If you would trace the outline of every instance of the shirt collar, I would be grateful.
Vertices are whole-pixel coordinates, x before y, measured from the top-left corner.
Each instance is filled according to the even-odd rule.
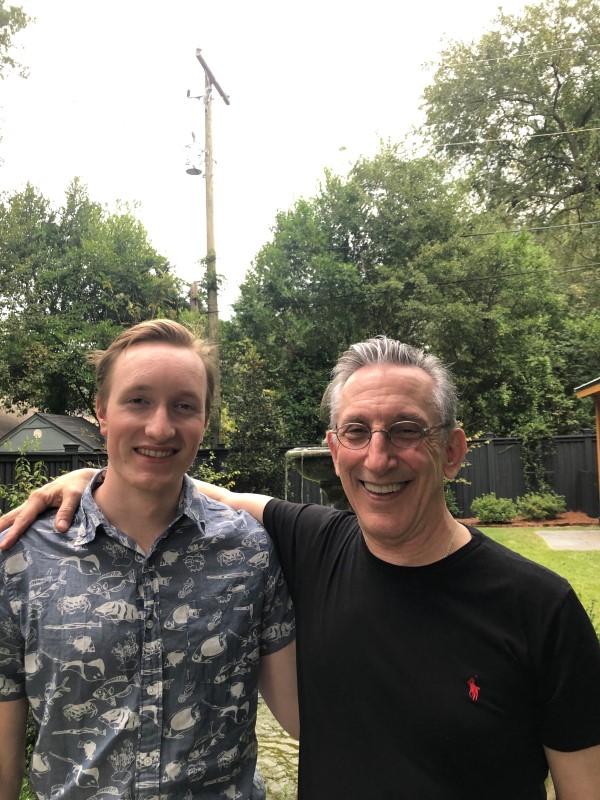
[[[103,483],[106,472],[106,468],[97,473],[86,487],[83,493],[79,507],[68,534],[75,547],[87,544],[94,539],[99,526],[112,529],[120,540],[122,534],[110,524],[94,500],[93,493],[96,488]],[[177,511],[173,520],[166,532],[170,530],[175,524],[181,522],[182,518],[187,518],[187,524],[194,524],[204,528],[206,498],[198,493],[193,482],[188,476],[184,475],[182,491],[179,500]],[[197,502],[200,497],[201,502]]]

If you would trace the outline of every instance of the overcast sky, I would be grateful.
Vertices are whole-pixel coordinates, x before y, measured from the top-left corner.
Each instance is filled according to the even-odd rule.
[[[18,59],[30,70],[27,81],[10,76],[0,83],[0,186],[8,192],[23,188],[28,180],[58,207],[71,180],[77,175],[87,185],[91,199],[115,211],[118,200],[138,204],[134,213],[143,223],[155,248],[170,261],[178,275],[188,282],[202,276],[198,264],[206,250],[204,178],[186,175],[186,145],[204,140],[204,114],[202,102],[185,96],[203,94],[204,74],[194,54],[198,47],[230,101],[229,107],[213,92],[213,139],[217,270],[227,279],[218,304],[224,318],[257,251],[268,239],[277,211],[289,209],[297,199],[315,194],[325,167],[344,173],[360,155],[374,155],[381,139],[400,141],[420,119],[420,98],[433,73],[423,65],[436,60],[446,41],[479,39],[498,12],[498,0],[431,0],[418,3],[401,0],[254,0],[170,0],[10,0],[36,19],[16,38]],[[523,0],[508,0],[501,5],[510,13],[522,11]]]

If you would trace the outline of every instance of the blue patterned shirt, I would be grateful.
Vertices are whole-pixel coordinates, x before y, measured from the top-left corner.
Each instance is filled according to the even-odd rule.
[[[54,531],[52,513],[41,516],[14,548],[0,554],[0,701],[26,697],[41,731],[32,758],[30,780],[39,798],[81,798],[103,800],[108,797],[178,800],[206,799],[255,800],[262,794],[253,783],[257,749],[255,726],[259,659],[289,644],[295,637],[293,610],[272,543],[256,520],[198,494],[186,476],[176,519],[145,555],[128,536],[109,524],[94,502],[92,490],[99,475],[85,491],[78,513],[66,536]]]

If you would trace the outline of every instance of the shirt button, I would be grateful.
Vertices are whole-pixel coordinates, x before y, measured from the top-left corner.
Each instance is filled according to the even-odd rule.
[[[146,623],[146,629],[148,629],[149,630],[153,628],[153,621],[151,620],[147,620]]]

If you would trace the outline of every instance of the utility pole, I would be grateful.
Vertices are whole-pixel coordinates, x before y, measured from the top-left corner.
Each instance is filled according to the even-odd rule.
[[[216,364],[216,371],[214,393],[214,401],[210,419],[211,439],[211,447],[215,450],[221,443],[221,391],[220,368],[220,340],[218,310],[218,283],[216,267],[216,256],[214,236],[214,215],[212,121],[212,86],[216,88],[226,105],[230,105],[229,98],[223,91],[203,57],[200,49],[196,49],[196,56],[205,73],[205,90],[203,98],[205,110],[205,161],[206,223],[206,274],[207,296],[208,337],[213,345]],[[188,170],[192,174],[199,174],[195,172]]]

